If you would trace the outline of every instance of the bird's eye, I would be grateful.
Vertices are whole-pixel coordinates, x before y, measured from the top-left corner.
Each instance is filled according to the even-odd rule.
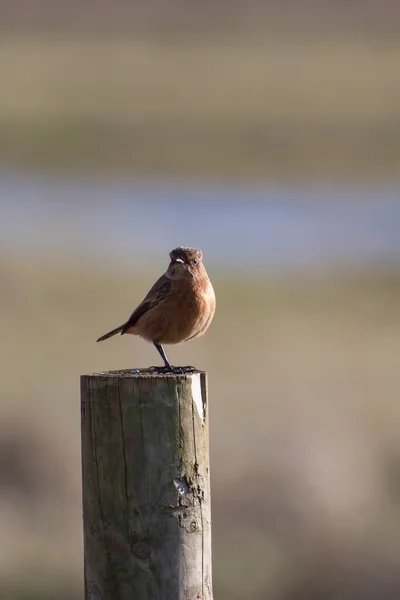
[[[192,260],[192,264],[195,265],[197,265],[199,261],[197,260],[199,259],[195,258]]]

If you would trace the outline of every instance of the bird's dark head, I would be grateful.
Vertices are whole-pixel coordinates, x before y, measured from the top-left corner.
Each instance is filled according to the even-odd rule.
[[[203,267],[202,262],[203,254],[201,250],[187,247],[177,247],[171,251],[169,255],[171,260],[168,270],[169,276],[173,278],[191,278],[202,275],[204,267]]]

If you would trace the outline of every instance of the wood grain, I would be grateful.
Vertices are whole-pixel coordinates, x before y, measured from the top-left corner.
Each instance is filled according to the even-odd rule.
[[[85,600],[181,600],[212,599],[211,568],[211,530],[207,394],[206,374],[202,372],[186,374],[155,374],[150,371],[135,373],[121,371],[81,376],[82,455],[85,592]]]

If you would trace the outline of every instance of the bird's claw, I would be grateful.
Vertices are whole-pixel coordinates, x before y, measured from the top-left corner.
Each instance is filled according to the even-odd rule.
[[[166,365],[161,367],[159,366],[152,366],[151,369],[156,371],[157,373],[162,374],[169,374],[167,373],[179,374],[192,373],[196,371],[197,370],[195,367],[191,366],[171,366],[173,365],[167,366]]]
[[[174,373],[192,373],[197,371],[197,369],[193,366],[183,366],[181,367],[172,367]]]

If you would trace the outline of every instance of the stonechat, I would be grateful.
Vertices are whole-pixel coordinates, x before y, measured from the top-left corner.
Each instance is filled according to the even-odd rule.
[[[137,335],[153,343],[163,360],[167,371],[173,371],[180,368],[171,367],[162,344],[175,344],[194,339],[204,334],[212,321],[215,312],[216,302],[214,291],[202,261],[203,255],[201,250],[184,247],[177,247],[169,253],[170,263],[167,270],[156,282],[142,301],[125,323],[102,336],[96,341],[100,342],[119,333]]]

